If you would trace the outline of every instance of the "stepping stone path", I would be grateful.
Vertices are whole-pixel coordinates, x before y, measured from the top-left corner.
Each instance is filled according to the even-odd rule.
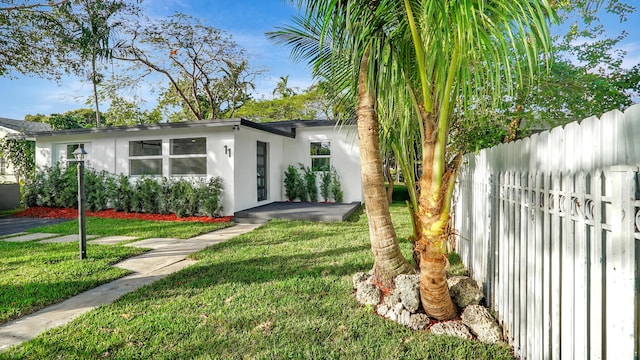
[[[5,238],[9,238],[18,236],[23,235],[28,233],[24,232],[19,232],[17,233],[9,234],[0,236],[0,240],[4,240]]]
[[[108,245],[115,245],[121,243],[121,242],[130,241],[137,239],[137,237],[125,236],[106,236],[108,237],[104,237],[97,239],[96,239],[89,241],[91,244]]]
[[[59,234],[51,233],[31,233],[33,234],[28,234],[7,238],[2,239],[3,241],[12,242],[25,242],[44,239],[51,238],[58,235]]]
[[[144,248],[157,249],[176,244],[186,242],[183,240],[172,238],[150,238],[147,239],[128,244],[124,245],[131,247]]]
[[[79,242],[79,235],[77,234],[71,234],[73,235],[69,235],[61,236],[45,240],[40,241],[40,243],[62,243]],[[98,237],[98,235],[86,235],[86,240],[92,239]]]

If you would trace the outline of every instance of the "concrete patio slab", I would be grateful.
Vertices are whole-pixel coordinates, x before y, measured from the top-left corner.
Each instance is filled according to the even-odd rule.
[[[9,238],[6,238],[2,239],[3,241],[14,242],[25,242],[45,239],[54,237],[59,235],[60,234],[52,233],[33,233],[31,234],[27,234]]]
[[[136,240],[137,238],[138,237],[126,236],[106,236],[108,237],[104,237],[95,239],[88,241],[93,244],[106,245],[114,245],[118,244],[122,242]]]
[[[358,202],[346,203],[322,203],[300,202],[275,202],[268,204],[234,213],[234,221],[240,223],[265,223],[272,219],[300,220],[305,221],[334,222],[344,221],[356,211],[362,205]]]
[[[73,235],[69,235],[61,236],[50,239],[39,241],[42,243],[62,243],[79,242],[80,238],[78,234],[71,234]],[[92,239],[98,237],[98,235],[86,235],[86,240]]]

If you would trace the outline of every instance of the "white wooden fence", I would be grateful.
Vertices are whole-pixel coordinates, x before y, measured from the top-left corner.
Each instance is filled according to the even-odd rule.
[[[485,292],[487,305],[495,310],[506,334],[518,355],[524,359],[637,359],[640,348],[640,269],[640,201],[637,169],[640,164],[640,105],[635,105],[624,112],[615,111],[604,114],[600,119],[593,117],[518,141],[467,155],[459,177],[456,193],[455,225],[458,235],[456,246],[464,262]]]

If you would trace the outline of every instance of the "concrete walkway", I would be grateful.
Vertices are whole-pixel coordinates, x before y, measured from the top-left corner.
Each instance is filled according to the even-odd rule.
[[[66,324],[82,314],[102,305],[110,304],[121,296],[163,278],[196,262],[185,258],[190,254],[203,249],[211,245],[225,241],[234,237],[251,231],[260,226],[256,224],[238,224],[235,226],[226,228],[185,240],[171,239],[148,239],[126,245],[153,249],[147,253],[127,259],[115,265],[135,272],[129,275],[85,292],[59,303],[46,308],[33,314],[13,321],[0,326],[0,352],[33,338],[46,330]]]

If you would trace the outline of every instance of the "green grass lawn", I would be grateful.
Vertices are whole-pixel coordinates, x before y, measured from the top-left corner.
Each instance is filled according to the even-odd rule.
[[[15,243],[0,241],[0,324],[36,311],[45,306],[56,303],[84,291],[126,275],[128,271],[110,266],[125,258],[141,254],[144,250],[130,247],[93,245],[89,241],[87,251],[88,257],[87,261],[79,261],[78,243],[64,244],[41,244],[37,242]],[[156,237],[187,238],[229,226],[234,223],[208,223],[168,222],[133,220],[120,220],[96,218],[87,218],[87,233],[104,236],[115,235],[127,235],[142,238]],[[58,224],[31,229],[30,232],[58,233],[62,235],[78,233],[78,224],[76,220]]]
[[[198,263],[140,290],[124,296],[114,303],[84,315],[64,327],[53,329],[18,348],[0,355],[0,359],[11,358],[37,359],[48,358],[83,359],[89,358],[134,359],[451,359],[512,359],[510,349],[505,346],[493,346],[455,338],[434,336],[424,331],[415,332],[377,316],[370,307],[359,306],[354,299],[351,278],[356,271],[368,271],[372,266],[366,217],[361,213],[355,215],[352,222],[325,224],[304,222],[274,221],[255,231],[209,248],[195,255]],[[403,206],[393,205],[392,211],[400,236],[404,238],[410,233],[408,213]],[[403,238],[402,251],[410,259],[411,245]]]
[[[126,220],[90,217],[86,217],[86,228],[87,234],[106,236],[134,236],[142,239],[154,237],[187,239],[208,232],[234,225],[232,222],[216,223],[184,222],[151,221],[145,220]],[[32,233],[41,232],[63,234],[78,234],[78,219],[58,224],[34,228],[27,231]]]
[[[0,301],[0,324],[36,311],[48,305],[55,303],[84,291],[126,275],[129,271],[109,266],[125,258],[143,253],[144,250],[130,247],[114,246],[102,246],[89,244],[87,248],[88,259],[84,261],[79,260],[78,244],[41,244],[37,242],[15,243],[0,241]]]
[[[25,209],[21,208],[15,208],[17,209],[1,210],[0,211],[0,218],[13,216],[15,214]]]

